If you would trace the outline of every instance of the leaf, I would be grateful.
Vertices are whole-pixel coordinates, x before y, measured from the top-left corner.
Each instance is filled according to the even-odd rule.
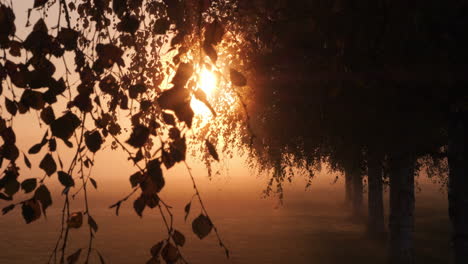
[[[24,154],[24,159],[25,165],[29,168],[31,168],[31,162],[30,161],[24,153],[23,156]]]
[[[83,216],[82,212],[73,212],[75,213],[71,213],[69,218],[67,221],[67,225],[69,228],[73,228],[77,229],[81,227],[83,222]]]
[[[29,155],[30,154],[37,154],[39,151],[40,153],[40,151],[43,146],[43,144],[39,143],[34,145],[28,150]]]
[[[4,187],[4,191],[7,195],[11,197],[16,193],[17,193],[20,188],[20,183],[17,181],[16,177],[12,178],[9,177]]]
[[[80,33],[72,29],[62,27],[57,37],[57,40],[63,45],[64,45],[65,50],[71,51],[77,48],[77,41]]]
[[[7,206],[2,209],[2,214],[4,215],[8,213],[9,212],[14,209],[15,205],[16,204],[11,204]]]
[[[189,202],[184,208],[185,214],[184,221],[186,221],[188,216],[190,212],[191,206],[191,202]]]
[[[29,193],[36,189],[37,185],[37,179],[35,178],[25,179],[21,184],[21,189],[23,189],[25,193]]]
[[[237,86],[241,86],[241,87],[246,85],[247,83],[247,81],[245,77],[239,72],[231,68],[230,71],[230,79],[233,84]]]
[[[5,97],[5,105],[8,112],[13,116],[15,116],[17,112],[18,109],[16,103],[13,101],[12,101]]]
[[[171,125],[173,126],[177,125],[175,123],[175,118],[172,114],[164,113],[163,111],[162,116],[164,121],[167,125]]]
[[[142,190],[143,194],[148,195],[156,194],[161,191],[165,184],[165,181],[162,172],[160,165],[161,167],[161,165],[158,159],[154,159],[154,160],[149,161],[147,165],[147,177],[145,177],[144,181],[140,183],[140,186]]]
[[[12,199],[12,198],[2,193],[0,193],[0,199],[2,200],[11,201]]]
[[[219,157],[217,152],[213,144],[207,140],[205,142],[208,149],[210,155],[217,161],[219,161]]]
[[[217,116],[215,111],[213,107],[211,105],[208,100],[205,92],[201,89],[197,89],[194,93],[196,99],[204,103],[209,109],[213,115],[214,116],[216,117]]]
[[[49,141],[49,150],[52,152],[56,151],[57,144],[55,138],[51,138]]]
[[[200,214],[192,223],[192,229],[195,234],[201,239],[202,239],[208,235],[211,231],[213,226],[209,218],[206,216],[202,214]]]
[[[22,215],[27,224],[28,224],[40,218],[41,214],[41,211],[40,206],[36,199],[31,199],[23,203],[22,208]]]
[[[88,215],[88,223],[92,230],[96,233],[98,230],[98,226],[94,219],[90,216],[92,215]]]
[[[37,8],[42,6],[46,4],[49,0],[34,0],[34,4],[33,8]]]
[[[97,188],[97,183],[93,178],[89,178],[91,183],[96,190]]]
[[[132,174],[129,179],[131,184],[132,189],[133,188],[137,186],[137,185],[141,183],[143,175],[142,176],[141,172],[137,172],[133,174]]]
[[[58,171],[58,177],[59,181],[65,188],[75,186],[75,184],[74,180],[71,175],[63,171]]]
[[[66,142],[73,134],[75,130],[81,123],[80,119],[77,116],[70,112],[67,112],[67,113],[55,120],[50,124],[52,132],[52,135],[57,137],[60,138]]]
[[[41,112],[40,116],[41,118],[44,122],[45,123],[49,125],[50,124],[55,120],[55,115],[52,107],[51,106],[47,106],[49,107],[43,109]]]
[[[149,137],[150,133],[149,129],[146,127],[142,125],[138,125],[133,127],[133,130],[131,134],[129,139],[125,142],[132,146],[136,148],[139,148],[143,146],[147,141]]]
[[[144,200],[143,196],[141,196],[135,200],[133,204],[133,206],[137,214],[141,217],[144,209],[146,205],[146,204]]]
[[[54,159],[53,158],[48,152],[44,157],[40,163],[39,167],[45,171],[48,176],[50,176],[57,170],[57,166]]]
[[[175,246],[170,243],[167,243],[165,247],[163,249],[161,253],[162,258],[167,262],[165,263],[174,263],[178,260],[180,256],[178,250]]]
[[[81,248],[79,249],[74,253],[67,257],[67,260],[68,264],[75,264],[78,260],[80,256],[80,254],[82,249]]]
[[[203,46],[203,49],[206,55],[210,58],[213,63],[213,64],[217,64],[216,63],[218,57],[217,53],[212,44],[205,42]]]
[[[0,134],[5,143],[5,144],[9,144],[14,145],[16,142],[16,136],[14,132],[12,127],[8,127],[1,130]]]
[[[157,257],[159,254],[164,244],[164,240],[162,241],[161,241],[151,247],[150,252],[153,257]]]
[[[98,151],[100,149],[103,142],[102,138],[98,130],[95,131],[90,133],[91,132],[86,132],[84,136],[85,138],[85,143],[89,150],[94,153]]]
[[[204,35],[205,39],[205,42],[213,45],[217,45],[221,41],[224,34],[224,29],[221,24],[217,21],[215,19],[215,21],[211,23],[206,26]]]
[[[186,240],[184,235],[180,232],[178,230],[174,230],[173,235],[172,233],[172,237],[174,241],[177,246],[182,246],[180,247],[184,246]]]
[[[42,206],[42,210],[44,214],[45,216],[46,214],[46,209],[50,206],[52,205],[52,200],[51,195],[49,191],[45,185],[41,185],[40,187],[36,189],[34,196],[34,198],[40,202]]]

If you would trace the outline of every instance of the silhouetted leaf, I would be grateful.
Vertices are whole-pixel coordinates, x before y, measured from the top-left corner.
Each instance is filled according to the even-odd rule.
[[[194,69],[193,70],[193,65],[190,63],[180,63],[175,75],[172,80],[171,83],[173,83],[175,88],[173,89],[179,89],[184,88],[188,80],[189,80],[193,73]]]
[[[4,215],[6,214],[15,208],[15,204],[11,204],[3,208],[2,209],[2,214]]]
[[[172,114],[164,113],[163,111],[162,115],[164,122],[168,125],[176,126],[175,125],[175,119],[173,115]]]
[[[213,64],[217,64],[216,63],[218,57],[217,53],[212,44],[205,42],[203,46],[203,49],[206,55],[210,58],[213,63]]]
[[[18,109],[16,103],[12,101],[5,97],[5,105],[7,110],[11,115],[15,116],[17,112]]]
[[[161,241],[151,247],[150,252],[153,257],[157,257],[159,254],[164,244],[164,241]]]
[[[151,209],[156,207],[157,206],[158,206],[160,200],[158,195],[153,193],[154,194],[142,194],[143,197],[146,205]]]
[[[31,168],[31,162],[30,161],[25,154],[23,154],[24,158],[25,165],[29,168]]]
[[[161,156],[163,164],[164,164],[167,169],[169,169],[175,165],[175,161],[170,153],[164,150],[162,150],[162,156]]]
[[[97,189],[97,183],[93,178],[89,178],[90,181],[94,188]]]
[[[247,83],[247,81],[245,77],[239,72],[233,69],[230,69],[230,79],[232,83],[233,84],[237,86],[245,86]]]
[[[80,119],[77,116],[70,112],[67,112],[67,113],[52,122],[50,126],[52,131],[53,136],[60,138],[66,142],[73,134],[75,130],[81,123]]]
[[[153,33],[156,34],[162,35],[166,34],[167,30],[169,29],[170,23],[166,18],[161,18],[157,20],[156,21],[153,28]]]
[[[146,205],[146,204],[144,200],[143,196],[141,196],[135,200],[133,204],[134,209],[139,216],[142,217],[142,214],[144,209]]]
[[[201,239],[202,239],[208,235],[211,232],[212,228],[212,224],[209,218],[206,216],[202,214],[200,214],[197,218],[193,220],[192,225],[192,229],[195,234]]]
[[[214,109],[208,101],[207,98],[206,93],[201,89],[197,89],[194,93],[196,99],[204,103],[209,109],[213,115],[214,116],[216,117],[216,113]]]
[[[58,171],[58,178],[61,184],[65,187],[70,187],[75,186],[75,183],[73,178],[67,173],[63,171]]]
[[[41,149],[43,145],[39,143],[40,144],[36,144],[31,147],[28,152],[30,154],[34,154],[38,153]]]
[[[20,188],[20,184],[17,180],[16,177],[8,177],[8,179],[3,187],[4,187],[4,191],[7,195],[11,197],[16,193],[17,193]],[[7,178],[7,177],[8,176],[4,177]]]
[[[88,216],[88,223],[91,228],[94,232],[97,232],[98,230],[98,226],[94,219],[89,215]]]
[[[214,21],[206,26],[205,31],[204,38],[205,36],[205,42],[213,45],[217,45],[221,41],[224,34],[224,29],[221,24],[217,21]]]
[[[132,174],[129,179],[131,184],[132,188],[136,187],[137,185],[141,183],[143,175],[142,176],[141,172],[137,172],[133,174]]]
[[[174,263],[178,260],[180,256],[177,248],[169,242],[166,245],[162,250],[161,255],[164,260],[167,263]]]
[[[53,158],[48,152],[44,157],[40,163],[39,167],[45,171],[48,176],[50,176],[57,170],[57,166],[54,159]]]
[[[79,259],[80,255],[82,249],[81,248],[76,251],[76,252],[72,254],[67,257],[67,263],[69,264],[73,264],[77,263],[78,259]]]
[[[45,216],[46,214],[46,209],[50,206],[52,205],[52,200],[51,195],[49,191],[45,185],[41,185],[40,187],[36,189],[34,196],[34,198],[40,202],[42,206],[42,210],[44,214]]]
[[[117,25],[117,30],[128,33],[133,34],[138,30],[140,23],[139,19],[134,15],[125,15]]]
[[[86,132],[84,136],[85,138],[85,143],[89,150],[94,153],[98,151],[100,148],[103,142],[102,138],[99,132],[97,130],[93,132]]]
[[[21,184],[21,190],[22,188],[24,192],[27,193],[31,192],[36,189],[37,183],[37,179],[35,178],[25,179]]]
[[[150,133],[149,129],[146,127],[142,125],[138,125],[134,127],[129,139],[125,142],[132,146],[136,148],[139,148],[143,146],[147,141],[149,137]]]
[[[0,134],[6,145],[7,144],[15,144],[16,142],[16,136],[12,128],[13,127],[8,127],[1,130]]]
[[[56,150],[57,144],[55,138],[51,138],[49,141],[49,149],[51,152],[55,152]]]
[[[178,230],[174,230],[173,235],[172,233],[172,237],[174,241],[177,246],[184,246],[186,240],[184,235],[180,232]]]
[[[77,48],[77,41],[79,36],[78,32],[72,29],[62,27],[57,37],[57,39],[65,48],[65,50],[73,50]]]
[[[219,157],[217,152],[216,149],[212,143],[207,140],[205,142],[208,149],[210,155],[217,161],[219,161]]]
[[[34,0],[34,4],[33,8],[41,7],[42,6],[46,4],[49,0]]]
[[[185,205],[184,210],[185,214],[184,221],[186,221],[188,216],[190,212],[191,206],[191,202],[189,202],[189,203]]]
[[[28,224],[40,218],[41,214],[41,211],[39,203],[35,199],[31,199],[27,201],[25,201],[22,205],[22,215],[27,224]]]
[[[51,106],[47,106],[49,107],[43,109],[41,112],[40,116],[41,118],[44,122],[45,123],[49,125],[50,124],[55,120],[55,115],[53,110]]]
[[[73,212],[75,213],[71,213],[69,218],[67,221],[67,225],[69,228],[73,228],[77,229],[81,227],[83,222],[83,213],[81,212]]]

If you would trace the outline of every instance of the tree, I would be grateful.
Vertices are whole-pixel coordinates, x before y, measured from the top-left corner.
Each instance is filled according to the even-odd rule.
[[[47,186],[51,176],[56,174],[64,189],[63,222],[61,232],[49,261],[75,263],[80,257],[82,248],[65,257],[70,228],[80,228],[86,219],[90,238],[85,259],[86,264],[92,252],[94,233],[98,231],[98,226],[89,207],[87,192],[89,186],[97,187],[97,182],[89,172],[94,164],[94,156],[106,142],[112,142],[111,147],[123,149],[137,170],[130,176],[131,192],[111,206],[118,216],[121,205],[136,194],[140,195],[132,202],[136,213],[142,217],[145,208],[159,208],[166,225],[168,237],[151,247],[151,263],[185,261],[180,251],[186,238],[173,226],[171,209],[158,195],[165,185],[162,167],[169,169],[177,163],[185,163],[187,144],[187,133],[192,127],[195,115],[189,104],[193,97],[205,104],[216,114],[213,107],[196,82],[203,67],[215,68],[220,74],[228,76],[226,83],[241,86],[242,74],[226,66],[217,65],[218,55],[217,46],[223,40],[224,28],[220,20],[227,21],[224,11],[232,3],[228,1],[128,0],[98,0],[77,2],[62,0],[35,0],[28,12],[27,21],[17,21],[11,1],[0,2],[0,48],[3,52],[0,63],[0,93],[4,100],[0,122],[0,134],[4,144],[0,148],[0,162],[9,161],[0,180],[0,199],[10,201],[21,188],[30,198],[11,204],[1,210],[5,214],[21,206],[23,218],[29,224],[40,218],[53,202]],[[27,151],[18,149],[14,123],[14,117],[36,111],[46,129],[43,139]],[[213,230],[221,246],[229,257],[229,252],[220,237],[204,206],[193,177],[190,173],[195,193],[203,211],[192,223],[193,231],[201,240]],[[42,150],[45,154],[38,167],[44,171],[44,178],[21,179],[19,160],[20,152],[35,156]],[[84,211],[70,212],[71,197],[81,192],[84,196]],[[206,153],[217,161],[218,155],[215,146],[206,138],[200,142]],[[67,169],[56,149],[71,151],[75,154]],[[17,35],[17,27],[25,24],[29,34],[23,39]],[[124,133],[126,120],[131,122],[130,135]],[[24,154],[24,165],[31,167],[28,156]],[[186,216],[190,213],[191,201],[185,208]],[[40,19],[30,21],[37,13]],[[164,80],[168,85],[162,86]],[[96,251],[102,261],[102,256]]]

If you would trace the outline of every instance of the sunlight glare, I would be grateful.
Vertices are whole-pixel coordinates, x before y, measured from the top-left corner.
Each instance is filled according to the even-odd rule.
[[[203,90],[205,93],[208,99],[212,98],[214,91],[215,91],[217,82],[215,74],[205,68],[203,68],[200,73],[199,75],[198,88]],[[204,103],[199,101],[194,98],[191,101],[191,106],[195,113],[197,114],[205,117],[211,115],[211,114],[210,110],[206,107]]]

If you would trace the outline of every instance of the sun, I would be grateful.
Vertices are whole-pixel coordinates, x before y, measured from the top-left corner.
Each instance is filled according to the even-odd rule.
[[[198,89],[202,89],[207,96],[208,101],[212,98],[217,86],[217,79],[215,74],[204,67],[199,74],[198,85]],[[205,106],[206,105],[193,97],[191,101],[191,106],[195,113],[204,117],[211,115],[211,111]]]

